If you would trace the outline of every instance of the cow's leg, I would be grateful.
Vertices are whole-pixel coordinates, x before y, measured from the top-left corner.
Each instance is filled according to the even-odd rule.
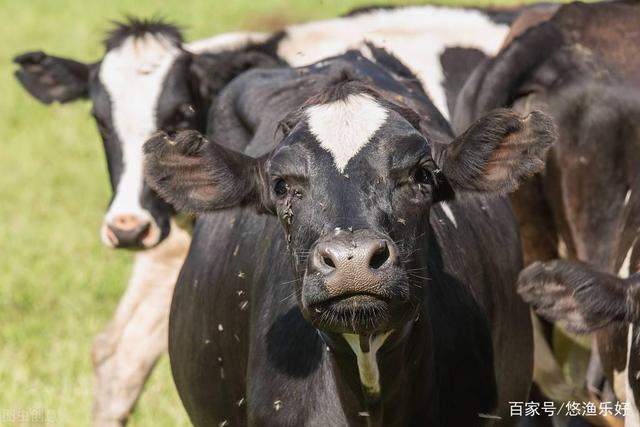
[[[93,345],[94,380],[93,401],[93,425],[102,427],[109,426],[121,426],[125,424],[141,392],[147,377],[161,354],[166,351],[169,309],[174,286],[188,249],[190,238],[186,232],[172,224],[172,233],[158,247],[141,252],[136,255],[132,274],[127,289],[120,302],[114,316],[105,329],[96,336]]]

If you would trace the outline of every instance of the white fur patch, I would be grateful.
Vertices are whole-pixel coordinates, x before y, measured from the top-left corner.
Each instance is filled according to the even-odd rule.
[[[239,49],[254,43],[261,43],[267,40],[272,35],[268,33],[254,32],[231,32],[229,33],[225,33],[208,38],[191,42],[185,45],[185,49],[193,53],[215,53],[228,50]]]
[[[379,370],[377,362],[377,352],[382,346],[392,331],[379,335],[369,337],[369,352],[363,353],[360,347],[360,336],[353,334],[342,334],[356,356],[358,365],[360,379],[363,386],[371,395],[379,395],[380,391]]]
[[[620,371],[614,368],[613,371],[613,390],[616,397],[624,402],[626,399],[628,370],[626,366],[624,370]],[[627,360],[628,358],[628,351],[627,353]]]
[[[305,66],[329,57],[344,53],[348,49],[361,49],[365,41],[370,41],[394,54],[415,73],[429,94],[436,107],[448,118],[448,112],[445,93],[442,85],[444,75],[440,60],[440,55],[446,47],[458,46],[476,48],[489,55],[497,54],[509,30],[509,26],[504,24],[496,24],[481,12],[476,10],[430,6],[416,6],[385,10],[379,10],[350,17],[339,18],[291,26],[286,29],[287,35],[278,46],[278,54],[290,64],[294,66]]]
[[[111,222],[119,214],[129,214],[152,221],[151,213],[142,208],[140,201],[143,184],[143,144],[157,129],[156,113],[157,103],[162,90],[162,85],[169,70],[181,51],[162,35],[147,35],[140,38],[131,37],[125,40],[122,45],[108,52],[103,59],[99,77],[109,95],[111,103],[111,112],[115,130],[122,145],[123,161],[123,168],[113,201],[105,217],[105,223]]]
[[[624,279],[628,278],[630,274],[630,268],[631,256],[635,245],[635,241],[634,240],[634,244],[632,244],[627,253],[624,259],[618,274],[618,276]]]
[[[558,253],[561,258],[567,258],[568,256],[568,249],[566,243],[563,238],[559,236],[557,248]]]
[[[627,206],[630,200],[632,190],[630,188],[626,193],[624,201],[624,206]]]
[[[338,170],[342,173],[350,160],[366,145],[374,134],[384,123],[389,112],[368,95],[358,94],[349,96],[345,99],[326,104],[316,105],[309,107],[306,112],[310,130],[318,140],[321,146],[332,154]]]
[[[447,202],[443,202],[440,204],[445,214],[453,224],[457,229],[457,222],[455,217],[450,207]]]

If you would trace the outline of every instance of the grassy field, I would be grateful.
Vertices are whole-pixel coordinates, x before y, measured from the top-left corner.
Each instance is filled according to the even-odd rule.
[[[110,195],[103,152],[98,135],[89,116],[89,103],[81,102],[70,105],[45,107],[26,95],[12,77],[14,55],[27,50],[42,49],[54,54],[92,61],[99,59],[102,52],[101,40],[110,20],[129,14],[140,16],[162,15],[184,25],[189,40],[237,29],[271,29],[284,23],[337,15],[357,5],[372,4],[372,0],[230,0],[226,1],[202,0],[113,0],[109,1],[51,0],[0,0],[0,14],[2,18],[0,56],[0,210],[0,425],[9,425],[6,415],[26,410],[45,410],[55,425],[76,426],[89,424],[91,393],[90,343],[92,338],[107,322],[123,290],[130,268],[131,253],[103,248],[99,242],[98,229]],[[172,426],[189,425],[173,386],[167,358],[165,356],[154,373],[132,420],[133,426]],[[466,1],[474,4],[490,2]]]

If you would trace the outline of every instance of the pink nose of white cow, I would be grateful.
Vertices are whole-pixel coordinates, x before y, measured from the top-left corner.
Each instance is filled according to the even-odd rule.
[[[122,248],[125,247],[137,248],[144,247],[145,238],[147,238],[151,228],[151,222],[130,214],[121,214],[114,217],[112,221],[107,224],[107,237],[114,247]]]

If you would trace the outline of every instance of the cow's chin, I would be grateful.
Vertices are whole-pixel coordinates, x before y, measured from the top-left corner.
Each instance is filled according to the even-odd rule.
[[[358,294],[346,295],[330,299],[322,303],[303,308],[304,315],[313,326],[325,333],[368,335],[375,335],[382,334],[394,329],[400,329],[408,319],[406,313],[412,311],[406,302],[395,301],[381,296],[368,293],[356,293]]]

